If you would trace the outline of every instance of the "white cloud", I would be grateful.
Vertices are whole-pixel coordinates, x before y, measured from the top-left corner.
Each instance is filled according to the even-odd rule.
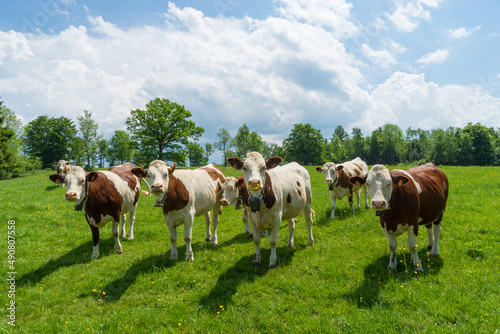
[[[363,44],[361,49],[362,49],[363,54],[367,57],[374,63],[379,65],[382,67],[387,68],[391,65],[397,63],[394,57],[386,50],[382,50],[378,51],[371,49],[368,45],[364,44]]]
[[[412,32],[417,28],[421,21],[430,21],[431,17],[430,11],[424,8],[424,6],[433,8],[437,8],[442,0],[423,0],[407,1],[397,0],[395,3],[395,8],[392,14],[387,15],[389,19],[394,25],[398,31],[405,32]]]
[[[470,30],[464,27],[463,27],[456,29],[450,29],[449,28],[448,33],[451,38],[460,39],[469,37],[470,35],[481,28],[481,26],[478,26]]]
[[[423,56],[419,59],[416,61],[423,64],[439,63],[442,63],[446,61],[449,56],[449,52],[450,51],[441,49],[434,52],[429,53]]]
[[[33,56],[33,54],[24,35],[20,33],[10,30],[12,31],[4,32],[0,31],[0,65],[5,58],[10,58],[16,60],[25,60]]]

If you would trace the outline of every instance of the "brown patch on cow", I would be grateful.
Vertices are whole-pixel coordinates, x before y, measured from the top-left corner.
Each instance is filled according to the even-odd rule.
[[[263,197],[263,201],[268,209],[272,208],[275,203],[276,199],[274,192],[273,193],[272,183],[271,179],[267,171],[265,173],[266,179],[264,187]]]
[[[337,183],[339,185],[343,188],[348,189],[352,191],[353,185],[349,180],[350,179],[348,175],[345,173],[344,169],[341,169],[337,174],[338,178]]]
[[[357,167],[357,168],[354,169],[355,175],[350,175],[352,176],[356,176],[361,175],[363,169],[359,164],[353,163],[351,163]]]
[[[239,192],[239,194],[244,205],[248,207],[249,205],[249,196],[244,180],[244,176],[242,175],[238,177],[237,178],[237,182],[236,182]]]
[[[301,193],[300,189],[297,190],[299,197],[301,197]]]
[[[448,180],[445,174],[431,163],[406,170],[421,187],[422,192],[419,196],[417,188],[412,180],[402,185],[393,183],[393,192],[389,204],[390,208],[380,220],[382,227],[386,226],[388,230],[396,231],[398,224],[408,224],[414,226],[414,233],[418,236],[418,225],[430,225],[433,221],[437,226],[441,222],[446,205],[448,194]],[[392,178],[403,177],[407,176],[400,171],[394,170],[390,172]],[[422,221],[418,223],[420,217]]]
[[[200,169],[206,171],[211,178],[215,181],[219,181],[217,184],[216,192],[216,196],[218,195],[222,188],[222,184],[225,182],[225,178],[223,172],[218,168],[216,164],[212,163],[211,167],[207,166],[199,168]]]
[[[189,193],[186,188],[184,184],[172,174],[169,174],[169,183],[167,192],[165,200],[163,206],[163,211],[165,215],[171,211],[179,210],[185,208],[189,202]]]
[[[289,193],[286,200],[287,200],[287,203],[290,204],[292,200],[291,197],[290,193]]]
[[[297,181],[297,186],[299,186],[300,188],[301,185],[299,181]]]
[[[140,192],[140,187],[137,187],[137,180],[136,175],[131,172],[135,168],[133,164],[129,162],[126,163],[119,166],[113,166],[109,168],[109,172],[110,171],[118,175],[122,180],[126,182],[131,190],[135,191],[134,204],[136,204],[139,198]],[[140,178],[139,181],[140,183]]]
[[[98,176],[93,182],[86,182],[88,195],[85,205],[86,218],[89,223],[89,218],[92,218],[96,224],[100,224],[102,216],[111,216],[115,222],[119,222],[122,204],[122,197],[112,182],[108,179],[104,173],[96,172]]]

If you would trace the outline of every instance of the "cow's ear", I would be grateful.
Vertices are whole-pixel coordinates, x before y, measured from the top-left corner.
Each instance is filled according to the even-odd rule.
[[[236,183],[237,187],[240,188],[244,186],[245,184],[245,183],[244,179],[238,179]]]
[[[231,157],[226,160],[229,162],[229,163],[234,169],[241,170],[243,169],[243,162],[237,157]]]
[[[270,157],[266,162],[266,168],[269,169],[275,168],[277,166],[281,163],[283,159],[280,157]]]
[[[98,173],[94,172],[91,172],[86,175],[86,178],[89,183],[90,182],[94,182],[98,177]]]
[[[58,164],[57,160],[55,163],[54,161],[54,165],[58,165]]]
[[[172,165],[168,168],[169,172],[169,173],[173,173],[176,168],[177,164],[175,161],[173,164],[172,162]]]
[[[358,187],[361,187],[364,183],[365,185],[366,181],[367,175],[363,176],[355,176],[350,178],[349,181],[352,184]]]
[[[64,164],[69,165],[72,163],[67,161],[67,162]]]
[[[395,176],[391,178],[393,179],[392,180],[393,184],[398,185],[396,186],[401,186],[409,182],[409,179],[407,177],[403,176]]]
[[[147,172],[149,172],[141,167],[133,167],[131,171],[134,175],[140,178],[144,178],[147,176]]]
[[[342,171],[344,167],[343,165],[336,165],[335,167],[337,171],[338,172]]]
[[[64,176],[59,174],[53,174],[49,176],[49,178],[50,180],[57,184],[60,184],[64,182]]]
[[[316,171],[321,172],[323,172],[323,168],[321,166],[317,166],[316,168],[315,166]]]

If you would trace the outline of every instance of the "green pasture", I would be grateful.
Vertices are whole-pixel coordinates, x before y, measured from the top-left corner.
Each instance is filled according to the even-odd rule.
[[[268,270],[270,249],[267,237],[262,239],[262,267],[251,266],[254,249],[252,239],[245,235],[240,212],[231,207],[223,208],[218,231],[219,246],[205,242],[205,225],[203,217],[196,218],[193,233],[194,262],[184,262],[185,245],[179,230],[179,260],[171,261],[169,235],[160,208],[153,208],[154,198],[141,195],[136,216],[135,240],[122,240],[123,254],[115,254],[110,224],[101,229],[100,259],[90,260],[93,239],[82,212],[74,212],[72,204],[64,201],[65,188],[56,185],[49,180],[50,171],[33,176],[0,182],[0,266],[2,281],[0,285],[0,302],[2,306],[0,332],[39,333],[335,333],[500,333],[500,167],[442,167],[450,182],[450,193],[441,236],[439,258],[430,257],[427,252],[425,227],[419,230],[419,254],[425,273],[413,273],[410,253],[406,248],[406,234],[398,238],[398,267],[396,271],[388,271],[389,252],[387,240],[373,212],[362,209],[352,214],[346,199],[339,202],[335,219],[329,219],[331,204],[323,175],[308,167],[312,179],[315,246],[307,246],[307,231],[303,217],[299,217],[296,225],[295,248],[287,249],[288,228],[283,221],[277,248],[278,268]],[[15,271],[15,327],[9,325],[10,285],[6,280],[11,271]],[[15,225],[15,262],[8,263],[8,226]],[[238,171],[225,167],[226,175],[238,176]]]

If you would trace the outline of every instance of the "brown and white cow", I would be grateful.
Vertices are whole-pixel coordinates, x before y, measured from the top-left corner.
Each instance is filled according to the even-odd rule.
[[[371,208],[377,210],[377,216],[380,216],[380,221],[389,242],[390,254],[389,268],[395,269],[397,265],[396,254],[397,244],[396,237],[408,230],[408,237],[407,244],[412,256],[415,271],[423,271],[417,252],[418,225],[425,225],[428,233],[428,247],[431,251],[431,256],[439,256],[438,242],[441,231],[441,222],[446,206],[449,188],[448,180],[445,174],[431,163],[405,170],[395,170],[389,171],[384,165],[374,165],[366,176],[357,176],[350,179],[353,184],[366,184],[371,200]]]
[[[56,165],[56,172],[57,174],[66,175],[71,167],[71,162],[64,160],[60,160],[53,163]]]
[[[271,252],[269,268],[277,267],[277,260],[276,249],[281,220],[288,220],[289,236],[288,247],[294,247],[294,233],[296,218],[303,211],[308,229],[308,244],[313,246],[314,242],[312,231],[312,218],[313,212],[311,208],[312,198],[309,174],[306,169],[294,162],[283,166],[278,166],[283,159],[279,157],[272,157],[266,161],[259,152],[249,152],[243,162],[237,157],[228,158],[228,161],[234,169],[243,170],[244,180],[249,196],[247,206],[251,209],[250,220],[252,225],[255,250],[253,262],[253,266],[261,264],[261,255],[260,251],[261,233],[271,226],[271,232],[269,237]]]
[[[81,167],[75,166],[71,167],[66,176],[59,174],[50,175],[50,179],[57,184],[66,183],[66,187],[65,200],[75,203],[75,210],[78,211],[84,209],[86,219],[91,229],[93,238],[93,245],[92,258],[99,258],[99,229],[105,225],[110,221],[112,222],[112,234],[115,240],[115,248],[117,253],[123,253],[121,244],[119,238],[119,222],[121,222],[122,237],[125,237],[125,228],[126,214],[129,213],[129,230],[128,239],[134,239],[133,226],[135,219],[135,213],[140,192],[141,180],[131,173],[133,166],[130,162],[119,166],[111,167],[109,171],[102,171],[86,173]]]
[[[247,206],[243,204],[248,202],[248,193],[245,184],[243,175],[236,178],[232,177],[226,177],[225,181],[221,189],[222,193],[220,201],[222,206],[235,206],[236,210],[242,209],[243,213],[242,218],[245,228],[245,233],[250,236],[254,235],[253,234],[248,223],[248,217]]]
[[[368,173],[368,168],[366,163],[358,157],[356,159],[342,163],[337,165],[332,162],[328,162],[321,166],[315,167],[318,172],[324,173],[325,177],[325,182],[329,185],[329,189],[332,205],[332,210],[330,218],[335,218],[336,200],[340,200],[346,196],[348,196],[349,204],[353,213],[355,212],[353,205],[353,192],[356,196],[357,202],[357,209],[360,209],[360,198],[361,188],[349,182],[349,179],[354,176],[365,175]],[[368,209],[368,202],[366,186],[362,185],[364,191],[365,203],[365,208]]]
[[[170,259],[174,260],[178,258],[177,243],[177,227],[184,224],[184,240],[186,244],[186,261],[193,261],[194,257],[192,249],[192,232],[194,217],[204,215],[206,223],[206,240],[211,241],[214,246],[218,244],[217,232],[218,218],[220,210],[221,189],[225,179],[223,172],[213,164],[193,170],[176,170],[176,162],[169,167],[161,160],[152,161],[147,170],[136,166],[131,172],[140,177],[147,178],[151,185],[151,192],[159,199],[162,204],[165,220],[170,232],[171,250]],[[213,235],[210,234],[210,212],[213,208]]]

